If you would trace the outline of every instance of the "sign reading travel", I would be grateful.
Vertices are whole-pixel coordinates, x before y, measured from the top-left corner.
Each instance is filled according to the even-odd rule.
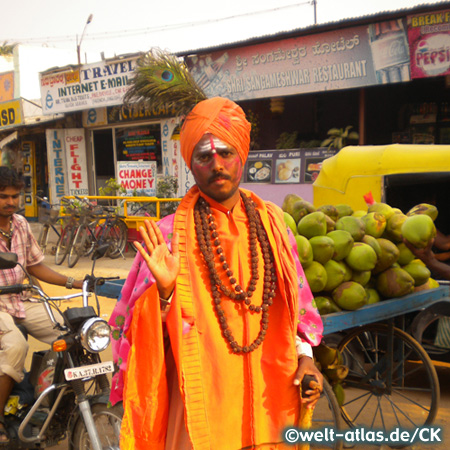
[[[42,106],[44,114],[53,114],[121,104],[136,66],[136,58],[109,62],[103,61],[93,64],[84,65],[72,70],[67,70],[45,74],[40,74],[40,85]]]

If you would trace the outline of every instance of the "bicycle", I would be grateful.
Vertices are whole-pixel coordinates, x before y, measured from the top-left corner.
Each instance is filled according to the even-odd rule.
[[[62,217],[63,224],[60,236],[56,245],[55,260],[55,265],[61,265],[65,259],[70,249],[73,240],[75,235],[75,231],[78,223],[79,217],[79,211],[74,204],[73,200],[62,198],[61,203],[65,205],[65,212],[69,214]]]
[[[85,233],[85,228],[93,229],[95,230],[100,220],[103,216],[103,209],[101,206],[96,208],[85,199],[80,199],[82,204],[78,218],[78,222],[75,229],[73,231],[73,238],[69,249],[68,250],[68,266],[71,268],[75,266],[81,256],[88,256],[93,252],[94,248],[92,240],[83,240],[82,237]]]
[[[123,256],[127,241],[128,228],[123,220],[123,216],[118,215],[113,207],[101,207],[103,214],[100,216],[92,211],[97,207],[84,198],[82,201],[90,208],[90,212],[86,213],[85,219],[80,221],[71,245],[69,252],[69,267],[73,267],[83,254],[89,254],[100,245],[106,243],[110,245],[105,255],[113,259]]]
[[[60,204],[50,204],[45,196],[43,199],[42,197],[36,196],[36,198],[39,204],[39,210],[38,219],[42,226],[38,239],[38,243],[44,255],[48,244],[50,229],[54,231],[59,240],[60,232],[55,225],[61,220],[60,211]],[[53,251],[56,251],[56,247],[57,246],[53,247]]]

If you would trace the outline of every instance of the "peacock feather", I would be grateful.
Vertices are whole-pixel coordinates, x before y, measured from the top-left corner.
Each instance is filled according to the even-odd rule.
[[[158,49],[153,49],[138,60],[133,76],[130,80],[130,87],[124,98],[125,103],[145,102],[152,109],[168,108],[174,111],[176,116],[186,116],[194,106],[199,102],[207,98],[203,91],[198,86],[190,73],[184,63],[179,60],[176,56],[166,53]]]

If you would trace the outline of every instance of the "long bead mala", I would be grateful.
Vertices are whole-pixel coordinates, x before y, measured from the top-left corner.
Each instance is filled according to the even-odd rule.
[[[209,272],[214,306],[222,333],[234,353],[245,353],[252,352],[264,341],[267,331],[269,320],[269,308],[272,304],[275,294],[277,278],[274,266],[274,259],[267,235],[262,225],[260,217],[252,200],[242,193],[241,195],[249,221],[249,240],[251,259],[251,278],[246,291],[238,283],[226,260],[225,254],[221,245],[214,217],[206,200],[200,197],[194,209],[194,218],[196,234],[200,249]],[[221,302],[222,294],[235,302],[243,302],[252,313],[261,313],[260,330],[255,340],[249,346],[242,346],[237,343],[229,327]],[[264,264],[263,296],[261,305],[256,305],[251,302],[259,278],[258,269],[258,263],[259,259],[257,249],[258,241],[262,252]],[[215,254],[218,259],[229,280],[231,288],[225,286],[220,278],[216,268]]]

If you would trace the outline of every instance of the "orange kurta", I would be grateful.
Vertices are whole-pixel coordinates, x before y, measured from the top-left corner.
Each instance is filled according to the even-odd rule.
[[[287,237],[278,232],[286,229],[281,215],[273,207],[268,210],[262,201],[254,197],[275,256],[278,278],[278,286],[274,303],[269,310],[269,327],[263,344],[251,353],[237,355],[232,353],[222,335],[213,306],[209,278],[195,236],[192,210],[199,194],[195,188],[184,197],[175,217],[174,230],[180,233],[181,268],[167,321],[169,333],[185,408],[185,423],[194,449],[236,449],[257,447],[270,448],[282,441],[282,428],[297,424],[299,409],[298,389],[292,385],[297,365],[295,342],[297,319],[297,278]],[[129,450],[150,449],[164,449],[165,431],[169,406],[165,370],[162,332],[156,288],[152,287],[136,302],[131,331],[132,347],[129,358],[125,392],[125,414],[122,431],[121,448]],[[241,200],[235,205],[232,212],[208,198],[214,214],[222,245],[228,262],[240,284],[246,288],[250,279],[250,262],[247,219]],[[246,306],[222,297],[222,303],[229,325],[237,342],[242,345],[250,345],[259,332],[261,315],[249,312]],[[252,301],[261,305],[262,293],[262,275]],[[218,267],[218,271],[228,285],[225,273]],[[259,270],[263,274],[263,263],[260,257]]]

